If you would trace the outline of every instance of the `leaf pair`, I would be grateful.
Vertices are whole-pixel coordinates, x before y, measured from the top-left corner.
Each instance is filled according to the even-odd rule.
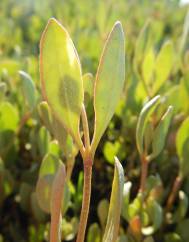
[[[80,122],[80,117],[82,110],[82,106],[84,102],[84,87],[80,61],[74,45],[68,33],[64,27],[54,19],[50,19],[42,36],[40,47],[40,72],[44,99],[48,102],[49,106],[57,120],[62,124],[68,133],[70,134],[80,149],[82,145],[81,137],[79,128]],[[94,87],[94,99],[95,121],[94,134],[92,143],[93,154],[114,112],[122,91],[125,77],[124,76],[125,72],[124,41],[124,36],[121,24],[116,22],[106,42],[98,69]]]
[[[160,103],[160,96],[158,95],[145,104],[139,116],[139,119],[137,124],[136,133],[136,141],[138,150],[141,156],[142,155],[147,155],[150,144],[152,147],[152,152],[149,157],[154,158],[159,155],[163,148],[165,144],[165,141],[172,117],[173,113],[173,109],[170,105],[167,110],[162,116],[159,121],[155,124],[155,128],[154,125],[150,119],[153,114],[155,119],[156,112],[155,114],[156,109]]]

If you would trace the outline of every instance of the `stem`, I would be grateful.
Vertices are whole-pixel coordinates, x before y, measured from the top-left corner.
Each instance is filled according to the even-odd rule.
[[[67,167],[66,172],[66,181],[69,181],[71,178],[72,173],[75,162],[75,157],[72,157],[68,159],[67,162],[66,169]]]
[[[82,121],[84,136],[85,148],[88,150],[90,147],[90,139],[89,132],[88,121],[86,112],[84,104],[82,106],[81,118],[82,116]]]
[[[91,187],[92,169],[92,162],[91,160],[88,162],[84,162],[84,181],[83,196],[82,207],[81,211],[79,227],[78,232],[77,238],[76,242],[83,242],[85,237],[85,233],[86,229],[88,216],[89,212],[90,201],[91,193]]]
[[[167,203],[166,210],[167,212],[171,210],[175,201],[176,198],[179,190],[181,186],[183,178],[182,180],[182,177],[179,175],[178,175],[175,180],[174,183],[172,190],[168,198]]]
[[[148,160],[146,159],[146,155],[142,155],[141,159],[141,163],[142,167],[141,172],[140,189],[139,191],[143,194],[144,197],[144,195],[146,185],[146,181],[148,173]]]

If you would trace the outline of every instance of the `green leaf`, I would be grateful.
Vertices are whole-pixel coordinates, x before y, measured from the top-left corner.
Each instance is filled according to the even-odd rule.
[[[146,209],[151,222],[149,226],[145,227],[142,228],[142,233],[145,235],[150,235],[152,234],[159,229],[162,223],[163,217],[163,212],[161,206],[153,199],[149,199],[147,202],[147,204]]]
[[[94,223],[90,225],[87,236],[87,242],[101,242],[101,231],[98,224],[96,223]]]
[[[94,78],[92,74],[90,73],[85,73],[83,76],[84,94],[85,92],[85,104],[87,104],[90,100],[91,98],[92,100],[94,85],[94,80],[93,80]]]
[[[133,184],[129,181],[125,183],[124,182],[123,195],[123,202],[121,214],[123,218],[127,221],[129,221],[129,208],[130,196],[130,192],[132,185]]]
[[[21,77],[21,85],[23,93],[24,96],[27,102],[27,103],[32,111],[36,104],[36,92],[35,85],[30,75],[23,71],[19,71],[19,73]]]
[[[179,157],[180,167],[180,171],[184,177],[185,176],[189,173],[188,159],[189,149],[189,136],[188,138],[189,130],[189,117],[184,120],[179,129],[176,136],[176,143],[177,153]]]
[[[109,204],[108,200],[104,199],[100,201],[98,205],[97,210],[98,218],[99,218],[102,229],[106,228],[105,227],[108,215]]]
[[[119,224],[120,220],[120,216],[122,204],[123,191],[124,181],[124,172],[121,164],[117,158],[115,158],[115,166],[113,183],[109,209],[107,222],[102,242],[112,242],[116,241],[118,234]]]
[[[50,132],[52,133],[52,128],[53,130],[52,123],[52,116],[49,106],[46,101],[41,102],[38,106],[38,111],[41,118],[43,122],[43,123]]]
[[[144,133],[147,126],[148,120],[150,116],[153,112],[159,103],[160,99],[160,95],[158,95],[156,96],[148,102],[146,103],[141,112],[139,116],[139,119],[137,124],[136,133],[136,141],[138,150],[141,155],[143,154],[144,150],[143,144],[144,142]]]
[[[42,36],[40,44],[40,74],[44,99],[47,101],[53,113],[58,120],[62,123],[65,128],[75,139],[78,144],[81,145],[81,140],[79,130],[80,117],[82,105],[84,97],[83,83],[82,78],[80,61],[77,53],[73,43],[67,31],[59,22],[52,18],[49,21]]]
[[[64,164],[61,163],[56,174],[52,185],[51,202],[51,224],[50,241],[54,241],[52,240],[59,242],[61,241],[61,232],[60,228],[61,218],[61,207],[63,199],[64,189],[66,177],[66,173]]]
[[[124,35],[121,23],[120,22],[116,22],[112,30],[109,35],[104,48],[99,65],[96,78],[94,92],[94,99],[95,121],[95,126],[93,139],[92,144],[92,149],[94,153],[98,144],[114,113],[122,92],[125,78],[125,46]]]
[[[183,241],[180,236],[179,234],[175,233],[169,233],[165,235],[165,242],[183,242]]]
[[[151,48],[145,56],[144,59],[142,66],[142,70],[143,78],[146,84],[149,85],[151,83],[153,75],[154,68],[155,62],[155,57],[153,48]]]
[[[0,103],[2,101],[5,95],[7,88],[7,87],[6,83],[2,82],[0,84]]]
[[[114,162],[114,158],[118,153],[120,149],[121,145],[120,142],[116,141],[115,143],[110,143],[112,142],[107,141],[104,146],[103,151],[105,157],[107,161],[111,164],[115,163]]]
[[[184,242],[188,242],[189,234],[189,228],[188,230],[189,226],[189,219],[184,219],[186,220],[183,220],[179,223],[178,224],[176,230],[176,231],[182,239],[181,241]]]
[[[61,162],[57,157],[50,154],[47,154],[44,158],[41,165],[39,173],[39,176],[36,187],[36,194],[40,208],[47,213],[51,212],[50,211],[50,203],[52,188],[53,181],[56,174],[60,166]]]
[[[19,119],[17,110],[11,103],[7,102],[2,102],[0,105],[0,132],[4,130],[9,130],[16,131],[18,125]]]
[[[165,142],[168,131],[173,114],[173,108],[174,107],[170,106],[169,107],[159,122],[158,126],[156,127],[153,135],[152,148],[152,156],[154,157],[158,156],[163,149],[165,145]]]
[[[183,191],[179,191],[179,202],[177,206],[177,208],[174,214],[173,213],[173,218],[172,220],[176,223],[180,222],[186,215],[188,209],[189,201],[187,194],[186,195]]]
[[[163,84],[167,79],[168,78],[173,66],[174,62],[174,51],[173,44],[171,41],[167,41],[162,47],[156,58],[154,74],[155,74],[155,81],[153,87],[153,94],[156,94],[157,92]]]

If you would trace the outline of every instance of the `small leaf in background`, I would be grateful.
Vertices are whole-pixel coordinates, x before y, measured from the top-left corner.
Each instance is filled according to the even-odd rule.
[[[37,196],[35,192],[34,191],[31,195],[30,199],[31,209],[35,219],[40,222],[44,223],[44,222],[46,219],[46,215],[40,207],[38,203],[38,201]]]
[[[39,114],[43,122],[43,123],[50,132],[52,132],[52,115],[49,107],[46,101],[41,102],[38,106],[38,108]]]
[[[119,225],[120,221],[120,216],[122,205],[123,190],[124,182],[124,172],[121,164],[117,158],[115,158],[115,166],[113,183],[109,209],[107,222],[102,242],[112,242],[116,241],[118,234]]]
[[[121,23],[120,22],[116,22],[112,30],[109,35],[104,48],[99,65],[96,78],[94,92],[94,99],[95,121],[95,126],[93,139],[92,144],[92,149],[94,153],[98,144],[114,113],[122,92],[125,79],[125,46],[124,35]]]
[[[145,238],[143,242],[154,242],[153,236],[152,238],[151,236],[146,238]],[[172,240],[171,242],[173,242]]]
[[[98,224],[96,223],[94,223],[90,225],[87,236],[87,242],[101,242],[101,231]]]
[[[183,242],[183,241],[179,234],[175,233],[169,233],[165,235],[165,242]]]
[[[50,212],[50,202],[52,185],[54,178],[58,170],[61,163],[61,162],[57,157],[50,154],[47,154],[44,158],[41,165],[39,173],[39,176],[36,187],[36,194],[40,208],[44,211],[48,213]]]
[[[82,78],[80,61],[77,53],[73,43],[68,33],[64,27],[56,20],[52,18],[49,21],[42,36],[40,47],[40,71],[43,95],[45,99],[48,103],[53,112],[56,117],[63,125],[67,131],[71,133],[79,144],[81,143],[79,131],[79,127],[81,110],[84,97],[83,83]]]
[[[118,153],[121,146],[120,142],[116,141],[115,143],[110,143],[112,142],[107,141],[104,146],[103,153],[107,161],[111,164],[115,163],[114,162],[114,158]]]
[[[167,79],[173,67],[175,56],[173,45],[174,44],[170,41],[168,41],[161,47],[160,51],[157,56],[155,64],[155,71],[154,69],[155,80],[153,86],[153,94],[156,94],[157,92],[163,84]]]
[[[180,241],[184,242],[188,242],[189,234],[189,228],[188,230],[189,226],[189,219],[185,219],[183,220],[179,223],[178,224],[176,229],[176,233],[178,233],[182,240]]]
[[[51,222],[50,237],[50,241],[61,241],[61,232],[60,227],[62,215],[61,217],[61,207],[63,199],[64,189],[66,178],[66,172],[65,167],[63,163],[61,163],[56,173],[55,177],[53,181],[51,195]]]
[[[189,173],[188,159],[189,143],[189,136],[188,138],[189,130],[189,117],[185,119],[179,128],[176,137],[176,143],[177,153],[179,157],[180,169],[180,171],[184,177],[185,176]]]
[[[151,48],[152,44],[152,36],[151,25],[151,21],[149,20],[147,20],[144,26],[140,32],[136,42],[135,49],[134,61],[134,65],[136,69],[135,72],[138,68],[138,66],[140,66],[144,57],[145,53]]]
[[[129,221],[129,216],[128,211],[130,199],[130,192],[132,185],[133,184],[129,181],[125,183],[124,182],[123,195],[123,201],[121,214],[123,218],[127,221]]]
[[[159,103],[160,99],[160,95],[155,96],[155,97],[145,104],[139,116],[139,119],[137,124],[136,133],[136,141],[138,150],[141,155],[143,154],[144,150],[144,144],[143,146],[144,140],[144,134],[147,124],[148,120],[150,116],[153,112]]]
[[[140,212],[142,208],[142,197],[141,193],[138,193],[136,198],[131,202],[133,203],[130,203],[128,209],[129,221],[139,214],[140,214]]]
[[[19,120],[18,113],[17,109],[10,103],[8,102],[2,102],[0,105],[0,132],[4,130],[9,130],[16,131],[18,124]]]
[[[152,147],[152,156],[155,157],[159,155],[163,149],[165,145],[166,138],[171,121],[173,114],[173,107],[171,106],[169,106],[167,110],[164,115],[163,115],[156,128],[155,129],[153,136]]]
[[[63,217],[62,222],[62,227],[61,225],[62,233],[62,239],[66,241],[70,241],[74,239],[77,233],[78,227],[79,222],[77,217],[74,217],[70,220],[72,221],[66,221]]]
[[[109,203],[107,199],[102,199],[99,203],[97,209],[98,219],[99,217],[101,228],[104,230],[107,220],[109,207]]]
[[[173,222],[177,223],[181,221],[186,216],[188,209],[189,202],[187,194],[182,191],[179,191],[179,197],[178,195],[179,199],[178,204],[176,210],[173,215],[173,219],[172,217]]]
[[[143,235],[147,235],[145,236],[151,235],[159,229],[162,223],[163,219],[163,211],[160,205],[153,199],[149,199],[147,202],[146,209],[147,212],[150,220],[150,225],[146,227],[143,227],[142,230]]]
[[[142,70],[143,78],[146,84],[146,85],[150,85],[153,77],[153,73],[155,64],[155,57],[153,48],[151,48],[146,54],[144,58],[144,60],[142,66]]]
[[[36,102],[36,90],[35,85],[30,75],[23,71],[19,71],[19,72],[21,79],[21,85],[23,93],[24,96],[30,109],[33,110],[34,106],[35,108]]]
[[[0,84],[0,103],[4,98],[5,94],[7,90],[7,86],[6,83],[2,82]]]
[[[38,145],[40,154],[42,157],[48,152],[49,148],[50,138],[50,134],[48,130],[43,126],[39,129],[37,143]]]
[[[94,78],[92,74],[90,73],[86,73],[83,76],[83,80],[84,92],[85,96],[84,99],[86,106],[91,99],[92,99],[94,87]]]
[[[188,113],[189,109],[189,78],[186,76],[187,77],[183,78],[180,80],[179,89],[176,94],[177,95],[175,99],[176,102],[178,103],[180,100],[180,105],[184,111]],[[178,97],[178,92],[179,94],[179,100]]]

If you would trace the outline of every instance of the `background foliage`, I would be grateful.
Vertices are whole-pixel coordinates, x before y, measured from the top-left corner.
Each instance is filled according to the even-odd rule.
[[[68,30],[78,50],[84,72],[96,73],[99,57],[105,40],[114,22],[119,19],[122,23],[126,34],[126,83],[123,95],[115,114],[100,144],[95,159],[92,184],[92,194],[87,241],[99,242],[101,234],[105,226],[114,168],[113,164],[115,154],[122,162],[125,172],[125,178],[127,182],[124,189],[124,203],[122,214],[120,232],[120,241],[143,241],[188,242],[189,234],[188,228],[189,224],[188,202],[189,188],[189,168],[188,164],[189,148],[189,124],[188,120],[189,104],[189,41],[188,37],[189,25],[189,16],[187,6],[181,7],[177,1],[124,0],[92,1],[34,0],[0,0],[0,7],[0,177],[0,242],[37,241],[48,241],[49,215],[41,210],[36,197],[36,184],[42,160],[50,164],[53,159],[65,159],[65,154],[44,126],[39,114],[37,105],[41,100],[41,89],[39,83],[39,71],[38,62],[39,42],[42,31],[50,17],[56,17]],[[156,118],[161,116],[162,111],[169,105],[173,105],[174,111],[172,122],[164,149],[150,164],[147,190],[148,202],[147,209],[143,215],[143,221],[139,221],[138,214],[141,204],[140,199],[137,195],[140,177],[140,160],[136,145],[135,135],[138,116],[145,102],[157,94],[161,94],[162,98],[160,108],[156,112]],[[76,233],[82,197],[82,182],[83,176],[81,158],[77,156],[67,197],[67,206],[64,210],[63,231],[63,237],[65,241],[73,241]],[[178,175],[182,178],[182,183],[179,193],[170,211],[166,213],[166,202],[175,180]],[[89,102],[87,111],[90,119],[93,115],[92,106]],[[140,235],[141,222],[148,230],[143,229]],[[151,202],[155,198],[155,203]]]

